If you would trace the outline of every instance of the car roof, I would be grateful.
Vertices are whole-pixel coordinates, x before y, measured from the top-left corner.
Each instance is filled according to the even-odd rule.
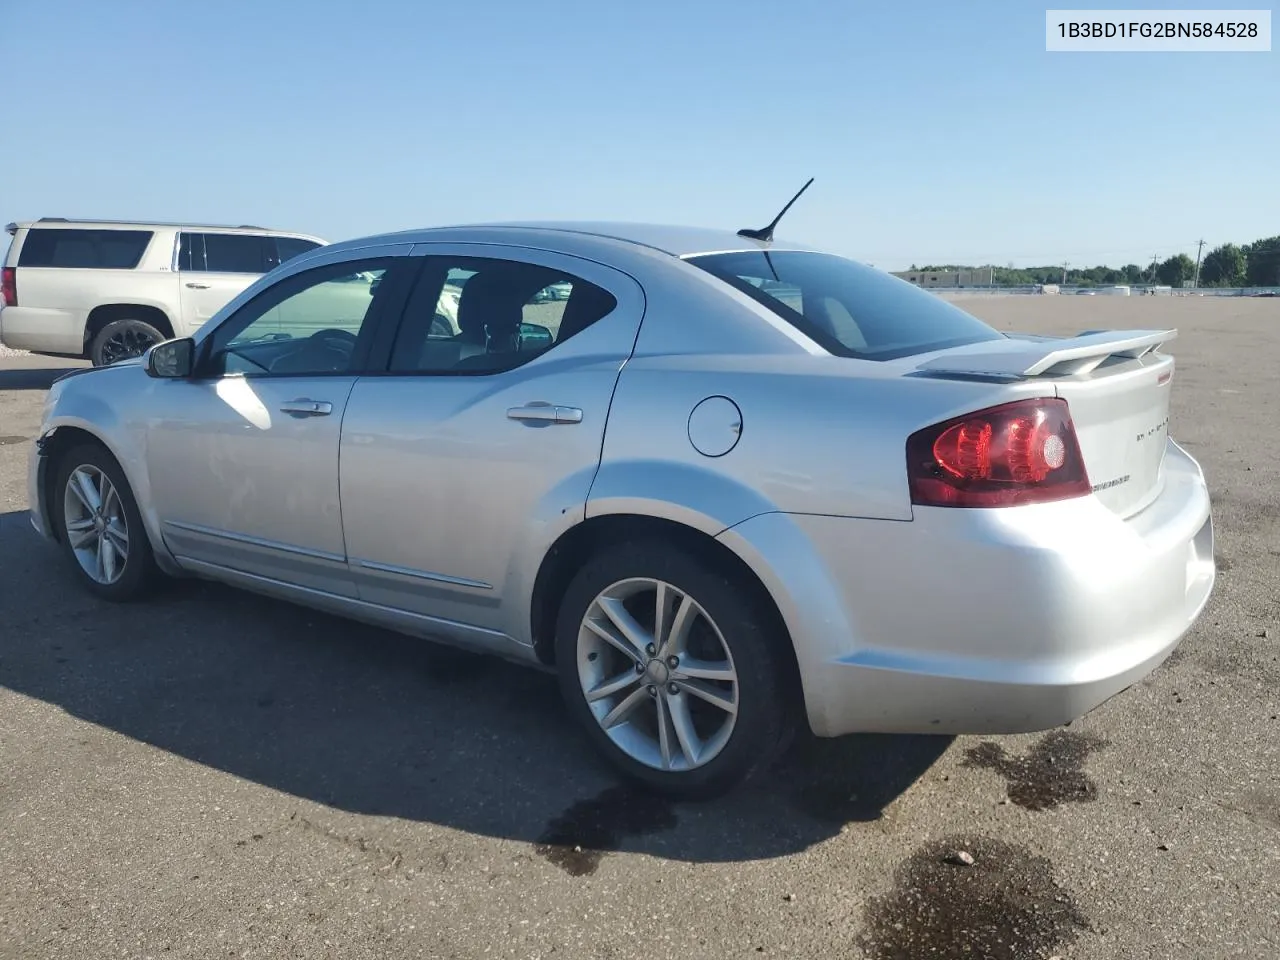
[[[679,258],[703,254],[760,250],[810,250],[806,246],[785,240],[759,241],[743,237],[731,230],[663,224],[603,221],[514,221],[421,228],[380,235],[344,243],[364,245],[374,242],[514,241],[535,243],[540,240],[581,245],[624,243],[647,247]]]
[[[277,230],[259,226],[246,224],[241,225],[155,221],[108,220],[56,217],[43,217],[34,221],[19,221],[7,224],[5,230],[11,234],[20,228],[32,229],[62,228],[135,229],[139,228],[156,230],[175,228],[190,230],[211,230],[252,234],[259,233],[320,239],[310,235],[295,231]]]

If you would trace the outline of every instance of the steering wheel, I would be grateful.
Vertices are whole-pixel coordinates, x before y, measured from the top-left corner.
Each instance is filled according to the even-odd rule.
[[[356,348],[357,336],[349,331],[338,328],[324,328],[310,335],[309,339],[323,343],[325,346],[347,351],[348,355]]]
[[[338,328],[324,328],[298,341],[298,347],[279,356],[269,366],[270,372],[303,372],[322,369],[337,372],[343,370],[350,362],[358,338],[348,331]]]

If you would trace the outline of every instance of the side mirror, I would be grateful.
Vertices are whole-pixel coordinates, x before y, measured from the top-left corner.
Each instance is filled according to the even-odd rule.
[[[550,329],[545,326],[537,324],[522,322],[520,326],[520,340],[522,345],[527,344],[538,347],[551,344],[553,339]]]
[[[193,338],[180,338],[162,342],[149,348],[145,355],[144,366],[149,376],[157,378],[186,378],[191,376],[194,364],[195,344]]]

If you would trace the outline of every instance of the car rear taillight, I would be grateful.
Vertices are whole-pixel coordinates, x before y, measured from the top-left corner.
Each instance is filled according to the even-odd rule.
[[[1091,487],[1066,401],[1058,398],[1037,398],[1000,405],[920,430],[907,439],[907,455],[909,487],[913,504],[946,507],[1003,507],[1060,500],[1091,494]]]
[[[0,270],[0,297],[5,307],[17,307],[16,275],[16,267],[5,267]]]

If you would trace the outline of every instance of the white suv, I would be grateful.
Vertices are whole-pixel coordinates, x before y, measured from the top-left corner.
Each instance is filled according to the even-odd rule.
[[[313,236],[248,227],[94,221],[45,218],[34,222],[10,223],[6,229],[13,238],[3,267],[0,306],[0,342],[11,348],[88,358],[97,366],[138,355],[159,340],[190,335],[256,278],[291,258],[328,242]]]

